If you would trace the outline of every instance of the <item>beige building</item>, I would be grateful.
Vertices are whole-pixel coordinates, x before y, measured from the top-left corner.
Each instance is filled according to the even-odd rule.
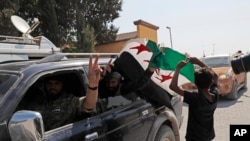
[[[119,53],[122,49],[127,41],[131,39],[140,38],[146,38],[151,40],[157,43],[158,43],[157,38],[157,31],[159,28],[159,27],[145,21],[141,20],[136,20],[138,21],[134,21],[134,25],[136,25],[137,29],[137,31],[120,34],[118,34],[115,41],[111,43],[109,43],[97,45],[95,47],[96,52],[103,53]]]

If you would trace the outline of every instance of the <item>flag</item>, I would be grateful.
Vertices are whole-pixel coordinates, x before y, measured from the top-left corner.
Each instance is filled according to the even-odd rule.
[[[187,59],[186,55],[182,54],[177,51],[174,50],[170,48],[165,48],[162,52],[162,54],[157,56],[156,57],[154,62],[159,69],[164,70],[172,70],[174,71],[176,69],[177,65],[180,61],[185,60]],[[180,75],[181,74],[189,80],[189,81],[194,82],[194,65],[189,62],[188,64],[183,67],[180,71]]]
[[[173,75],[178,63],[181,61],[186,60],[187,57],[179,52],[170,48],[166,47],[162,52],[162,54],[157,56],[156,57],[152,63],[157,63],[153,65],[148,65],[151,66],[156,66],[158,67],[158,71],[155,71],[151,78],[153,81],[169,92],[171,93],[173,92],[169,89],[169,85],[172,79]],[[183,67],[180,71],[180,73],[178,81],[178,85],[181,85],[188,82],[194,82],[194,65],[189,62],[188,64]]]
[[[187,57],[183,54],[178,52],[178,51],[166,47],[164,50],[160,50],[156,43],[150,40],[144,39],[145,38],[141,38],[137,39],[133,39],[127,42],[124,47],[122,51],[121,50],[120,55],[125,52],[126,52],[130,53],[141,66],[144,70],[148,69],[149,68],[155,68],[155,70],[152,76],[151,77],[152,81],[158,85],[172,94],[172,92],[169,88],[169,85],[172,79],[175,70],[178,63],[183,60],[186,60]],[[190,62],[180,70],[179,80],[179,84],[177,85],[181,85],[188,82],[194,82],[194,66]],[[128,66],[127,68],[132,69],[134,69],[129,66],[130,65],[128,61],[127,67]]]
[[[151,42],[150,40],[148,45],[148,40],[144,38],[139,38],[135,39],[132,39],[128,41],[120,52],[118,56],[119,57],[123,52],[127,52],[130,53],[141,66],[145,71],[148,68],[149,62],[152,57],[153,54],[152,49],[151,50],[148,46],[152,43]]]

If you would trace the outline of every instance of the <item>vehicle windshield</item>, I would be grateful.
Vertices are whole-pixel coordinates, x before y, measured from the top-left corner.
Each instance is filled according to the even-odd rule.
[[[230,66],[230,60],[229,56],[223,56],[221,57],[213,57],[209,58],[211,57],[207,58],[203,58],[203,62],[207,65],[211,67],[226,67]]]
[[[9,74],[2,74],[4,73],[0,74],[0,102],[1,104],[2,100],[4,97],[6,93],[12,86],[14,84],[18,77],[17,75]]]

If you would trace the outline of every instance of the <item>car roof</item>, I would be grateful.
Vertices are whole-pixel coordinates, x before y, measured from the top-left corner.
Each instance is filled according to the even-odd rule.
[[[77,66],[88,65],[89,63],[89,57],[77,58],[70,58],[64,57],[68,55],[63,55],[63,53],[58,54],[49,56],[48,56],[42,59],[32,60],[20,61],[8,62],[0,64],[0,70],[3,71],[9,71],[22,73],[20,72],[31,69],[37,69],[41,68],[50,70],[48,69],[59,67],[57,68],[68,67],[72,67]],[[99,64],[105,64],[112,58],[108,57],[100,57],[98,61]]]

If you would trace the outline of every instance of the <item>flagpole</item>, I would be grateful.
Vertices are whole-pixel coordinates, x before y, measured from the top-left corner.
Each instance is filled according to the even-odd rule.
[[[171,31],[171,27],[167,26],[166,28],[169,30],[170,36],[171,47],[173,50],[172,38]]]

